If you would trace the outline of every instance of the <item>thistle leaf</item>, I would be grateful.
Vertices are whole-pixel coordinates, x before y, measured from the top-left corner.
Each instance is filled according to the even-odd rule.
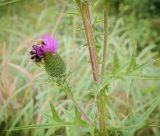
[[[50,102],[50,106],[52,113],[53,120],[58,121],[56,122],[61,122],[62,121],[58,115],[55,109],[53,104],[51,103]]]
[[[136,66],[137,65],[136,60],[136,48],[134,48],[133,51],[130,62],[126,70],[126,74],[127,73],[133,70]]]
[[[81,115],[79,111],[78,112],[77,108],[75,108],[75,114],[74,123],[76,126],[87,127],[88,125],[86,121],[85,123],[85,121],[81,119]]]
[[[119,59],[116,51],[115,50],[114,57],[114,61],[113,68],[112,72],[115,73],[116,73],[119,68],[120,68]]]

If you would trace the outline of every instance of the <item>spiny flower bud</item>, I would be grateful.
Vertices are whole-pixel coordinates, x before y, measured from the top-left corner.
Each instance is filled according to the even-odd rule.
[[[48,74],[52,77],[59,78],[64,76],[65,74],[65,64],[61,57],[57,54],[53,54],[49,52],[44,55],[44,59],[45,69]]]

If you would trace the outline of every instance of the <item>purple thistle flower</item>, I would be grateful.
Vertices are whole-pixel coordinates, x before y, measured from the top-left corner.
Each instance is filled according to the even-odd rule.
[[[41,63],[43,59],[43,64],[47,73],[52,77],[55,78],[61,78],[65,76],[65,72],[66,68],[65,64],[63,60],[57,52],[57,49],[58,43],[50,34],[46,34],[37,39],[35,42],[32,46],[32,48],[30,52],[31,58],[37,64],[41,64]]]
[[[49,34],[47,34],[42,36],[37,40],[36,41],[32,46],[32,50],[30,51],[31,59],[34,60],[36,61],[34,62],[41,62],[41,61],[45,54],[49,52],[49,53],[56,54],[57,50],[58,43],[57,40],[56,40]]]

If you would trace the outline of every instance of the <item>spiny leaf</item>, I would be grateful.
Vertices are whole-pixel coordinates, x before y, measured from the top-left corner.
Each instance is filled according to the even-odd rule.
[[[6,131],[16,131],[20,130],[33,129],[42,129],[52,127],[55,125],[47,123],[45,124],[35,124],[24,126],[12,128]]]
[[[53,121],[54,120],[58,122],[62,122],[62,121],[59,116],[54,107],[52,103],[50,103],[50,107],[52,112]]]
[[[143,63],[144,64],[138,65],[137,65],[133,71],[140,70],[145,68],[152,64],[157,63],[155,62],[160,62],[160,58],[159,58],[157,59],[156,59],[152,61]]]
[[[15,3],[20,1],[22,0],[13,0],[11,1],[0,3],[0,8],[2,6],[6,6],[6,5]]]
[[[41,129],[49,128],[53,128],[57,127],[55,128],[59,127],[68,126],[72,126],[72,124],[65,122],[62,123],[56,122],[52,123],[48,123],[42,124],[35,124],[24,126],[12,128],[6,131],[16,131],[20,130],[33,129]]]
[[[132,70],[136,67],[136,48],[134,48],[133,51],[130,62],[126,70],[126,73],[130,72]]]
[[[120,68],[119,59],[117,53],[117,52],[116,50],[114,54],[114,58],[113,71],[111,72],[116,73],[119,68]]]
[[[87,127],[88,125],[89,124],[85,121],[81,119],[81,115],[79,111],[78,112],[77,108],[75,108],[75,114],[74,123],[76,126]]]
[[[80,13],[78,12],[68,12],[67,15],[73,15],[80,16]]]
[[[160,80],[160,76],[156,76],[144,75],[139,74],[135,75],[127,75],[125,76],[129,77],[133,79],[144,80]]]
[[[147,110],[142,114],[140,118],[137,117],[136,119],[137,119],[134,126],[136,127],[132,128],[133,129],[129,132],[129,136],[135,135],[134,134],[135,132],[145,125],[145,122],[149,116],[153,111],[160,103],[160,96],[157,96],[153,101],[153,102]]]
[[[44,118],[48,119],[48,121],[55,121],[52,116],[50,116],[46,113],[42,113],[44,112],[40,113],[44,116]]]

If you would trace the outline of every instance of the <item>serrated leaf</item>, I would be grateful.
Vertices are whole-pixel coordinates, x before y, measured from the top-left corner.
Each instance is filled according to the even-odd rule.
[[[62,121],[59,116],[54,107],[52,103],[50,103],[50,106],[52,114],[53,120],[57,121],[58,122],[62,122]]]
[[[33,129],[40,129],[53,128],[57,128],[69,126],[72,126],[72,124],[65,122],[62,123],[56,122],[52,123],[48,123],[42,124],[35,124],[24,126],[12,128],[6,131],[16,131],[20,130]]]
[[[13,0],[11,1],[0,3],[0,7],[3,6],[7,6],[5,5],[11,4],[22,1],[20,0]]]
[[[150,75],[152,76],[148,75],[144,75],[139,74],[135,75],[125,75],[128,77],[132,79],[145,80],[160,80],[160,76],[154,76]]]
[[[89,124],[85,121],[81,119],[81,115],[79,111],[78,112],[77,108],[75,108],[75,114],[74,123],[76,126],[87,127],[88,125]]]
[[[43,129],[55,126],[52,124],[47,123],[45,124],[35,124],[24,126],[12,128],[6,131],[16,131],[20,130],[33,129]]]
[[[117,71],[120,67],[119,59],[116,51],[115,50],[114,57],[113,69],[112,73],[116,73]]]
[[[68,12],[67,15],[71,15],[80,16],[80,13],[78,12]]]
[[[49,114],[47,114],[43,112],[42,113],[42,114],[45,118],[49,120],[54,121],[53,117],[48,115]]]
[[[154,99],[152,103],[148,109],[141,115],[142,116],[138,118],[137,116],[136,118],[137,120],[136,121],[134,125],[133,124],[134,128],[132,128],[128,135],[129,136],[135,135],[134,134],[134,133],[145,125],[145,122],[150,115],[153,111],[160,103],[160,96],[158,96],[155,98]]]
[[[134,48],[133,51],[129,64],[126,70],[126,73],[130,72],[132,70],[136,67],[137,63],[136,65],[136,48]]]
[[[160,58],[156,59],[152,61],[143,63],[144,64],[138,65],[136,66],[134,70],[134,71],[143,69],[147,67],[152,64],[160,61]]]

